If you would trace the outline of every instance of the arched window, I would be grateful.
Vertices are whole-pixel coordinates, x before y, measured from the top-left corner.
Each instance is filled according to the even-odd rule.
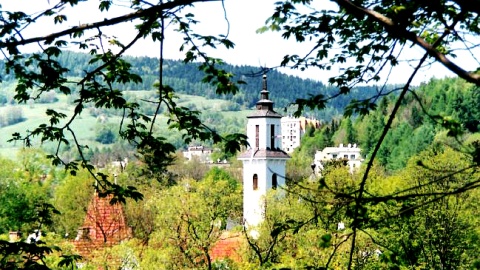
[[[253,176],[253,190],[258,190],[258,176],[259,175],[255,174]]]
[[[277,175],[274,173],[272,176],[272,189],[276,189],[278,184],[277,179]]]

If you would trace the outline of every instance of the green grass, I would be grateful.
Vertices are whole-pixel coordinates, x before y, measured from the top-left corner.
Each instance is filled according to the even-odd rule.
[[[14,158],[19,148],[23,147],[22,142],[6,142],[11,138],[13,133],[18,132],[24,136],[27,130],[32,130],[44,123],[48,124],[49,119],[45,112],[48,109],[52,109],[67,115],[67,119],[73,115],[74,107],[67,103],[67,97],[58,95],[59,101],[54,103],[46,104],[31,104],[10,105],[0,108],[0,114],[5,114],[13,107],[21,107],[25,121],[12,125],[0,128],[0,155],[4,157]],[[84,109],[80,116],[74,121],[71,127],[74,132],[76,137],[80,144],[87,145],[91,148],[102,148],[106,146],[95,141],[95,132],[98,127],[110,123],[118,124],[122,118],[119,116],[109,115],[103,123],[99,117],[95,117],[91,115],[89,109]],[[187,95],[178,95],[179,99],[177,102],[177,106],[187,106],[191,104],[195,104],[195,109],[201,112],[217,111],[229,104],[229,101],[217,99],[208,99],[203,97]],[[156,133],[168,138],[174,135],[178,135],[178,132],[169,130],[166,124],[167,117],[163,115],[157,116]],[[242,111],[232,111],[220,112],[226,118],[245,118],[253,111],[249,110]],[[155,91],[126,91],[127,95],[135,95],[139,100],[153,95]],[[51,150],[56,148],[56,144],[48,143],[42,145]],[[33,139],[34,147],[40,146],[40,138]]]
[[[246,119],[247,117],[248,116],[252,114],[253,110],[242,110],[240,111],[230,111],[222,112],[223,116],[226,118],[235,118]]]

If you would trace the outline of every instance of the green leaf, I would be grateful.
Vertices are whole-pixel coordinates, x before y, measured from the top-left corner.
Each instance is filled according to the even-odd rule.
[[[58,267],[70,267],[73,269],[75,266],[76,268],[76,263],[82,260],[83,258],[82,256],[75,254],[71,254],[73,255],[60,255],[61,259],[58,264]]]
[[[327,248],[331,246],[332,235],[330,234],[325,234],[323,235],[322,235],[320,239],[319,246],[323,248]]]
[[[67,20],[67,17],[64,15],[58,15],[54,17],[54,22],[55,24],[59,23],[60,24]]]
[[[99,6],[99,10],[102,11],[108,11],[111,5],[112,5],[112,1],[110,0],[104,0],[100,2]]]

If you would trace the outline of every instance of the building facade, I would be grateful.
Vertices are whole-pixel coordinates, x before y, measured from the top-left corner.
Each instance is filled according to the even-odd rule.
[[[282,117],[281,121],[282,139],[282,148],[285,152],[290,153],[296,148],[300,146],[301,139],[309,126],[316,129],[320,128],[320,121],[312,118],[300,117],[299,118],[290,116],[285,116],[287,117]]]
[[[200,162],[207,163],[211,163],[212,161],[210,157],[212,153],[212,149],[202,146],[189,146],[187,150],[188,151],[183,151],[183,156],[189,161],[196,157]]]
[[[349,168],[350,172],[352,172],[356,169],[358,169],[363,161],[361,154],[361,149],[355,144],[349,144],[345,146],[341,144],[337,147],[326,147],[321,151],[317,151],[314,158],[315,170],[316,173],[321,173],[321,170],[323,170],[325,162],[332,160],[345,160]]]
[[[237,158],[243,162],[243,211],[245,226],[249,227],[258,225],[264,220],[265,204],[265,197],[270,189],[276,189],[277,187],[285,185],[285,172],[286,162],[290,157],[281,148],[281,120],[282,116],[273,110],[273,102],[269,99],[268,95],[266,75],[263,75],[263,88],[261,92],[261,99],[257,102],[255,111],[248,117],[247,126],[247,133],[249,148]]]

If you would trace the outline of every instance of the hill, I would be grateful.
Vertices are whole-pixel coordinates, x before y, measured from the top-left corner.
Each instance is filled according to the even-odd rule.
[[[201,82],[205,74],[198,69],[199,64],[191,63],[186,64],[178,60],[164,60],[164,84],[168,85],[175,89],[177,93],[204,97],[210,99],[216,98],[230,101],[243,109],[252,108],[257,100],[261,86],[260,79],[262,68],[251,66],[238,66],[225,64],[221,67],[235,75],[234,80],[241,80],[247,83],[240,85],[240,91],[235,95],[216,95],[214,87]],[[311,95],[321,94],[328,96],[335,94],[337,89],[325,85],[319,81],[302,79],[298,77],[284,74],[274,70],[268,70],[268,87],[270,91],[270,97],[275,103],[278,109],[285,108],[297,98],[305,98]],[[117,85],[118,89],[135,91],[142,90],[152,90],[154,82],[158,81],[159,71],[159,59],[150,57],[123,57],[132,64],[132,70],[142,78],[142,83],[138,84],[129,83],[124,85]],[[326,109],[321,111],[307,112],[312,116],[327,121],[340,114],[351,99],[362,99],[376,93],[376,87],[364,87],[355,89],[347,96],[340,96],[331,100]],[[65,51],[57,58],[59,62],[68,69],[67,76],[74,77],[81,77],[85,72],[95,68],[96,64],[89,64],[90,54]],[[16,80],[11,74],[0,74],[0,76],[8,85]],[[5,62],[0,62],[0,71],[4,71]],[[0,104],[3,99],[0,95]]]
[[[480,115],[478,107],[478,95],[472,86],[453,79],[431,80],[415,90],[418,96],[410,95],[405,99],[392,129],[387,136],[378,156],[380,163],[391,170],[403,168],[410,157],[428,147],[444,129],[434,119],[453,119],[473,133],[478,132]],[[223,65],[226,70],[235,74],[239,80],[244,80],[248,84],[240,85],[240,92],[236,95],[217,95],[213,87],[201,82],[204,75],[198,68],[198,64],[185,64],[180,61],[166,60],[164,66],[164,82],[178,91],[178,105],[202,112],[201,119],[204,123],[222,133],[244,132],[245,117],[258,99],[261,81],[257,75],[260,67]],[[324,111],[306,112],[322,120],[326,129],[304,142],[301,150],[311,157],[314,151],[330,145],[355,142],[361,146],[366,156],[370,154],[395,101],[394,95],[384,98],[378,105],[378,109],[363,117],[355,117],[350,120],[340,118],[340,114],[351,99],[361,100],[376,93],[376,87],[354,88],[349,96],[340,96],[332,100]],[[15,80],[10,74],[1,74],[4,81],[1,85],[0,94],[0,153],[11,155],[20,145],[6,142],[13,132],[31,129],[48,120],[44,112],[49,108],[54,108],[68,115],[73,112],[72,97],[66,97],[54,91],[44,94],[42,98],[28,104],[16,104],[13,100]],[[115,155],[127,155],[128,147],[118,142],[114,123],[119,123],[122,116],[121,112],[108,109],[98,109],[91,106],[82,113],[82,117],[74,127],[79,140],[91,147],[92,155],[107,151],[119,152]],[[281,109],[297,99],[321,93],[327,95],[335,94],[335,89],[313,80],[305,80],[270,70],[268,74],[268,87],[278,112],[288,114]],[[124,91],[126,100],[140,103],[141,112],[147,115],[153,115],[157,106],[153,102],[157,95],[153,85],[158,77],[158,59],[146,57],[125,57],[131,64],[134,71],[142,77],[142,83],[115,86]],[[89,55],[66,51],[57,59],[70,70],[66,73],[73,81],[96,66],[89,64]],[[157,130],[178,148],[185,147],[181,135],[168,129],[165,116],[160,116]],[[54,151],[55,145],[43,144],[44,148]],[[71,150],[67,148],[61,150],[67,153]]]
[[[240,91],[235,95],[217,95],[213,86],[201,82],[205,74],[199,70],[199,64],[193,63],[186,64],[177,60],[164,60],[164,84],[171,86],[179,96],[178,104],[202,112],[201,118],[204,123],[222,133],[244,132],[245,117],[258,99],[261,88],[260,67],[246,66],[236,66],[225,64],[221,67],[236,75],[235,80],[241,80],[247,83],[239,85]],[[12,74],[5,73],[5,61],[0,61],[0,77],[3,81],[0,85],[0,154],[11,156],[22,143],[7,143],[13,133],[32,129],[48,120],[45,110],[53,107],[68,115],[73,112],[73,104],[76,94],[66,97],[55,91],[43,94],[40,99],[30,101],[26,104],[17,104],[14,99],[16,80]],[[286,108],[297,98],[303,98],[321,93],[327,96],[335,93],[335,89],[315,80],[305,80],[297,77],[286,75],[275,70],[268,70],[268,87],[270,91],[270,97],[275,103],[277,110],[283,114],[290,114],[295,108]],[[111,143],[116,140],[113,124],[120,122],[122,112],[106,109],[98,109],[91,106],[83,113],[76,130],[78,139],[92,148],[95,153],[112,147]],[[159,78],[159,60],[151,57],[124,57],[131,65],[133,71],[142,78],[142,82],[137,84],[131,83],[113,86],[124,92],[126,100],[140,103],[141,112],[147,115],[153,115],[156,108],[154,101],[157,95],[153,85]],[[66,74],[74,83],[87,72],[97,67],[95,63],[90,63],[90,54],[65,51],[56,58],[67,70]],[[309,115],[326,122],[340,114],[351,99],[361,99],[376,92],[374,87],[367,87],[360,89],[354,89],[350,96],[341,96],[332,100],[323,111],[306,111]],[[178,149],[184,146],[180,134],[171,131],[164,125],[159,125],[159,131],[167,137]],[[56,145],[43,144],[43,147],[53,151]],[[165,124],[166,117],[160,117],[163,121]],[[71,88],[76,89],[73,83]]]
[[[48,109],[53,109],[70,116],[74,110],[74,105],[63,95],[55,94],[50,102],[30,102],[26,104],[14,104],[6,103],[0,106],[0,156],[14,158],[18,149],[23,146],[21,142],[8,142],[14,132],[23,132],[37,127],[42,123],[48,122],[48,116],[44,113]],[[118,125],[122,117],[121,112],[105,109],[96,109],[90,106],[80,116],[74,124],[72,128],[78,140],[89,146],[91,154],[105,152],[117,151],[119,155],[129,155],[129,146],[119,141],[117,133]],[[227,110],[229,102],[225,100],[215,99],[208,99],[197,96],[181,94],[178,97],[178,105],[202,111],[201,119],[207,124],[221,133],[243,132],[247,111],[231,111]],[[154,111],[156,105],[147,101],[156,91],[125,91],[126,98],[140,103],[143,112],[147,114]],[[182,148],[184,144],[179,133],[169,129],[166,124],[167,117],[163,115],[158,116],[157,132],[168,138],[178,148]],[[76,151],[67,147],[62,147],[61,151],[70,157],[75,158]],[[49,143],[41,143],[42,147],[50,152],[55,152],[56,145]]]

